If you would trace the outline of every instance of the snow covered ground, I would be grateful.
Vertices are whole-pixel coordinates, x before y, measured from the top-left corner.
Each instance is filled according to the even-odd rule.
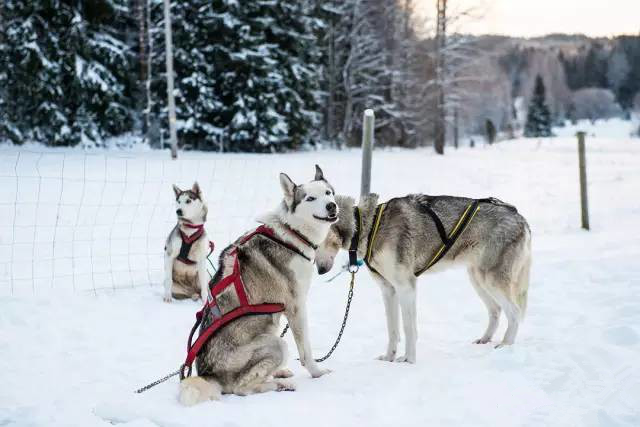
[[[450,150],[445,157],[437,157],[428,150],[375,152],[372,188],[386,197],[415,192],[483,197],[493,195],[516,205],[532,225],[534,258],[528,313],[515,346],[495,351],[492,345],[471,345],[485,328],[486,311],[461,270],[424,276],[418,283],[418,364],[396,364],[374,360],[385,348],[384,312],[379,292],[366,271],[358,273],[351,315],[341,346],[324,365],[334,372],[319,379],[311,379],[297,363],[289,333],[290,363],[299,390],[292,393],[271,393],[246,397],[226,396],[220,401],[183,409],[176,400],[178,382],[175,378],[143,394],[135,395],[133,390],[176,369],[184,357],[186,337],[199,305],[191,302],[162,303],[160,285],[91,293],[52,288],[54,292],[0,296],[0,426],[246,426],[296,425],[313,426],[416,426],[640,426],[640,139],[604,135],[587,139],[591,232],[580,230],[576,138],[567,136],[541,140],[516,140],[474,149]],[[189,167],[195,159],[219,168],[224,163],[243,185],[224,190],[211,178],[209,229],[238,231],[247,221],[226,222],[227,207],[217,206],[215,191],[240,200],[234,190],[252,188],[256,203],[238,202],[232,209],[257,211],[277,203],[278,191],[276,173],[283,169],[299,180],[310,178],[313,164],[319,162],[340,193],[356,194],[359,184],[358,151],[261,156],[185,154],[178,163],[185,183],[202,173]],[[329,284],[317,277],[310,293],[311,337],[316,356],[328,350],[340,325],[348,281],[343,275]],[[132,162],[151,163],[165,153],[128,153]],[[3,147],[0,157],[10,158],[18,149]],[[504,318],[496,338],[504,332]]]

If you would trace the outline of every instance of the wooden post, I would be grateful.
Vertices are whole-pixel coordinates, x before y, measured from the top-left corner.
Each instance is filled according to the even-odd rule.
[[[177,159],[177,141],[176,120],[175,107],[174,86],[173,63],[172,31],[171,26],[170,0],[164,0],[164,18],[165,40],[166,63],[167,83],[168,110],[169,116],[170,141],[171,151],[171,159]]]
[[[371,187],[371,175],[372,155],[372,151],[374,143],[374,112],[370,109],[364,110],[364,114],[362,140],[362,164],[361,187],[361,197],[369,194]]]
[[[590,230],[589,222],[587,188],[586,166],[585,145],[585,138],[586,132],[581,131],[577,132],[578,142],[579,166],[580,191],[581,201],[581,218],[582,228],[586,230]]]

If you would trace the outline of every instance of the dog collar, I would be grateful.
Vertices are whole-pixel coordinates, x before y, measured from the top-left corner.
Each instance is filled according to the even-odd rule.
[[[296,230],[287,224],[283,223],[283,227],[290,233],[292,234],[299,240],[309,247],[314,251],[318,249],[318,245],[317,245],[313,243],[305,236],[300,232]]]
[[[357,254],[360,237],[360,233],[362,229],[362,219],[360,211],[358,206],[354,206],[354,218],[356,226],[353,234],[348,252],[349,256],[349,263],[348,267],[349,271],[354,273],[357,272],[359,267],[357,258]]]

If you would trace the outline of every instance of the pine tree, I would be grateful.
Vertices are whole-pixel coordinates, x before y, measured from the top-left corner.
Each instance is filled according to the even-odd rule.
[[[213,1],[196,0],[188,3],[174,2],[172,7],[177,110],[179,142],[196,148],[223,151],[244,151],[261,152],[296,148],[305,143],[310,143],[319,123],[317,92],[319,87],[320,56],[317,52],[315,34],[320,23],[314,20],[309,1],[293,2],[217,0]],[[154,38],[154,70],[158,70],[153,85],[154,96],[159,106],[165,105],[164,41],[159,33]],[[154,9],[155,27],[161,26],[161,20],[157,5]],[[166,113],[156,108],[156,113],[166,124]]]
[[[539,74],[536,78],[533,95],[530,102],[525,127],[525,137],[547,137],[552,135],[551,130],[551,115],[548,107],[546,104],[544,83],[542,78]]]
[[[78,4],[66,42],[69,58],[66,64],[69,73],[73,65],[74,74],[69,93],[73,101],[74,113],[73,131],[74,137],[85,145],[101,145],[105,137],[121,135],[132,128],[134,100],[132,94],[133,86],[129,79],[129,74],[134,65],[133,57],[125,40],[126,30],[131,18],[128,7],[128,0],[102,0],[89,5],[82,1]]]
[[[73,145],[82,141],[92,144],[101,144],[104,137],[120,134],[130,129],[132,121],[126,76],[129,65],[127,50],[119,31],[122,21],[116,19],[116,14],[127,15],[126,0],[105,0],[93,2],[90,8],[80,3],[51,0],[36,0],[28,2],[8,0],[3,3],[4,37],[2,67],[6,75],[2,77],[4,117],[1,124],[5,137],[17,143],[32,141],[53,145]]]
[[[4,137],[18,144],[28,141],[34,141],[66,145],[71,143],[71,124],[69,118],[69,99],[65,95],[69,78],[65,79],[64,60],[64,41],[60,29],[69,27],[73,18],[72,10],[57,1],[46,2],[42,1],[25,2],[17,0],[7,0],[2,3],[4,45],[2,59],[3,113],[2,125]]]

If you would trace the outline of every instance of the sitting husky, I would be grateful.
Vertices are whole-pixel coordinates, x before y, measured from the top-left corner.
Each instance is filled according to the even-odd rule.
[[[358,258],[364,259],[381,288],[386,312],[388,335],[388,348],[380,360],[415,363],[417,334],[416,315],[416,278],[424,272],[440,271],[458,263],[466,266],[472,284],[488,310],[489,324],[484,334],[475,343],[482,344],[490,342],[497,328],[501,310],[508,318],[508,327],[502,341],[496,348],[513,343],[526,306],[531,258],[529,225],[514,207],[495,199],[474,200],[460,197],[415,195],[392,199],[385,204],[378,205],[378,195],[372,194],[363,197],[356,208],[351,197],[337,196],[340,213],[338,222],[333,225],[327,239],[317,251],[316,262],[319,274],[323,274],[332,268],[334,257],[340,249],[355,249]],[[399,335],[398,307],[401,309],[406,343],[404,356],[396,358]],[[460,234],[447,251],[443,251],[444,241],[456,231]],[[468,211],[466,227],[460,225]],[[378,227],[373,226],[377,219]]]
[[[168,236],[165,246],[165,262],[164,301],[171,302],[172,298],[181,299],[189,298],[207,300],[208,292],[208,276],[206,268],[206,260],[209,253],[209,242],[203,225],[206,221],[207,209],[198,183],[194,183],[192,189],[184,191],[173,185],[176,201],[177,224]]]
[[[250,304],[281,304],[293,334],[301,362],[313,378],[319,377],[329,372],[320,368],[314,360],[310,344],[307,321],[306,297],[312,274],[316,246],[324,241],[332,223],[337,220],[338,211],[332,186],[326,181],[320,168],[316,166],[315,179],[308,184],[297,185],[285,174],[280,174],[280,182],[285,198],[275,211],[259,219],[263,226],[239,239],[221,252],[218,272],[211,282],[213,289],[231,279],[239,282],[247,296]],[[218,329],[202,347],[196,358],[198,376],[188,377],[182,381],[179,399],[185,406],[212,399],[218,399],[221,393],[245,395],[270,391],[295,390],[294,385],[281,379],[294,375],[282,366],[287,360],[287,343],[278,336],[281,312],[272,314],[254,314],[237,318]],[[229,293],[213,293],[212,309],[204,312],[200,333],[203,334],[212,323],[238,306],[239,295],[231,285]],[[257,231],[266,228],[269,234]]]

